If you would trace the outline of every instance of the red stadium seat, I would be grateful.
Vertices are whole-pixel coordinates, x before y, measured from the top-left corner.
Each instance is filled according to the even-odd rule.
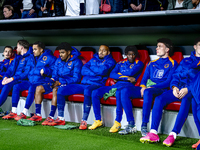
[[[46,99],[52,99],[53,95],[52,92],[44,95],[43,94],[43,98]],[[26,91],[22,91],[21,94],[22,97],[27,97],[28,95],[28,90],[24,90]]]
[[[84,102],[84,95],[82,94],[76,94],[68,96],[68,101],[79,102]]]
[[[81,53],[80,59],[82,60],[83,64],[87,63],[92,57],[93,59],[94,52],[92,51],[80,51]]]
[[[174,52],[173,56],[170,57],[175,60],[176,60],[178,64],[180,63],[183,58],[183,56],[182,52]]]
[[[55,50],[54,52],[54,56],[58,58],[59,58],[59,54],[60,56],[59,51],[60,50]]]
[[[21,92],[21,96],[26,97],[28,96],[28,90],[25,90]]]
[[[138,54],[138,59],[144,63],[144,68],[141,75],[140,76],[137,81],[135,85],[135,86],[139,86],[143,76],[146,68],[150,60],[149,54],[147,50],[138,50],[139,56]]]
[[[45,94],[43,96],[44,99],[52,99],[53,95],[52,91],[51,93]]]
[[[111,54],[113,58],[117,63],[123,59],[122,53],[122,49],[119,47],[111,47],[109,48],[111,53]]]
[[[15,58],[15,54],[17,54],[17,48],[16,46],[13,50],[13,54],[14,53],[12,57],[10,58],[13,59]]]
[[[165,107],[165,110],[175,111],[179,111],[181,104],[181,102],[177,101],[171,103]]]
[[[117,63],[123,59],[121,52],[116,51],[112,51],[114,52],[111,52],[111,54],[113,57],[113,58]]]

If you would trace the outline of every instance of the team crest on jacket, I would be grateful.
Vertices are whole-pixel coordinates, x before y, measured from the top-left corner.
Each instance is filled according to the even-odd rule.
[[[26,59],[24,58],[20,61],[22,62]]]
[[[47,60],[47,56],[44,56],[43,59],[43,61],[46,61]]]
[[[164,68],[168,68],[169,66],[169,64],[165,64],[164,67]]]
[[[72,65],[72,61],[71,60],[68,64],[68,66],[71,66]]]
[[[134,65],[135,64],[131,64],[130,67],[130,69],[132,69]]]

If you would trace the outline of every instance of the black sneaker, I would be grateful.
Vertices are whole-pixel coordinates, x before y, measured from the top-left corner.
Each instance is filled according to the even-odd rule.
[[[147,127],[146,126],[142,126],[141,129],[141,134],[143,137],[147,135],[148,134]]]
[[[127,125],[125,129],[118,132],[119,134],[124,135],[131,133],[133,134],[137,132],[136,126],[134,125]]]

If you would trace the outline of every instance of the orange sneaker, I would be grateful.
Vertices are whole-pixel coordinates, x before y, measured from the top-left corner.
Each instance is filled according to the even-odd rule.
[[[58,117],[56,120],[50,123],[47,124],[50,126],[63,125],[65,125],[65,120],[60,120]]]
[[[1,118],[4,119],[15,119],[13,118],[17,117],[17,113],[14,113],[10,111],[11,112],[7,115]]]
[[[48,125],[48,124],[53,122],[55,120],[50,117],[49,117],[47,118],[46,119],[42,124],[43,125]]]
[[[80,130],[86,130],[87,128],[87,122],[85,121],[81,121],[81,123],[79,127]]]
[[[26,120],[38,121],[42,121],[42,117],[36,114],[35,114],[30,118]]]
[[[195,149],[197,148],[200,143],[200,139],[198,142],[192,145],[192,148]]]
[[[26,119],[26,115],[23,113],[20,114],[20,115],[14,118],[17,122],[19,120],[22,119]]]

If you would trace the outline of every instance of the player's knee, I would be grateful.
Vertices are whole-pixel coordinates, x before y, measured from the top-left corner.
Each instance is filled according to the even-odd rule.
[[[125,99],[129,99],[130,97],[130,92],[128,88],[124,88],[122,89],[121,90],[121,96],[124,97],[120,100],[124,101]]]
[[[144,95],[149,95],[150,92],[151,94],[150,89],[145,89],[144,91]]]
[[[54,96],[55,93],[57,96],[58,87],[55,87],[55,89],[54,87],[52,91]]]
[[[163,106],[164,104],[162,100],[162,96],[157,96],[155,99],[154,103],[154,107],[158,106],[156,107],[163,107],[161,106],[165,107]]]
[[[151,89],[145,89],[144,92],[143,99],[144,97],[146,102],[152,101],[153,95],[151,91]]]
[[[45,92],[43,86],[41,85],[39,86],[37,86],[36,89],[36,94],[41,94]]]
[[[20,87],[19,88],[19,84],[17,84],[13,86],[13,90],[15,91],[19,91]]]
[[[93,92],[92,90],[92,97],[97,97],[98,95],[98,90],[94,90]]]

